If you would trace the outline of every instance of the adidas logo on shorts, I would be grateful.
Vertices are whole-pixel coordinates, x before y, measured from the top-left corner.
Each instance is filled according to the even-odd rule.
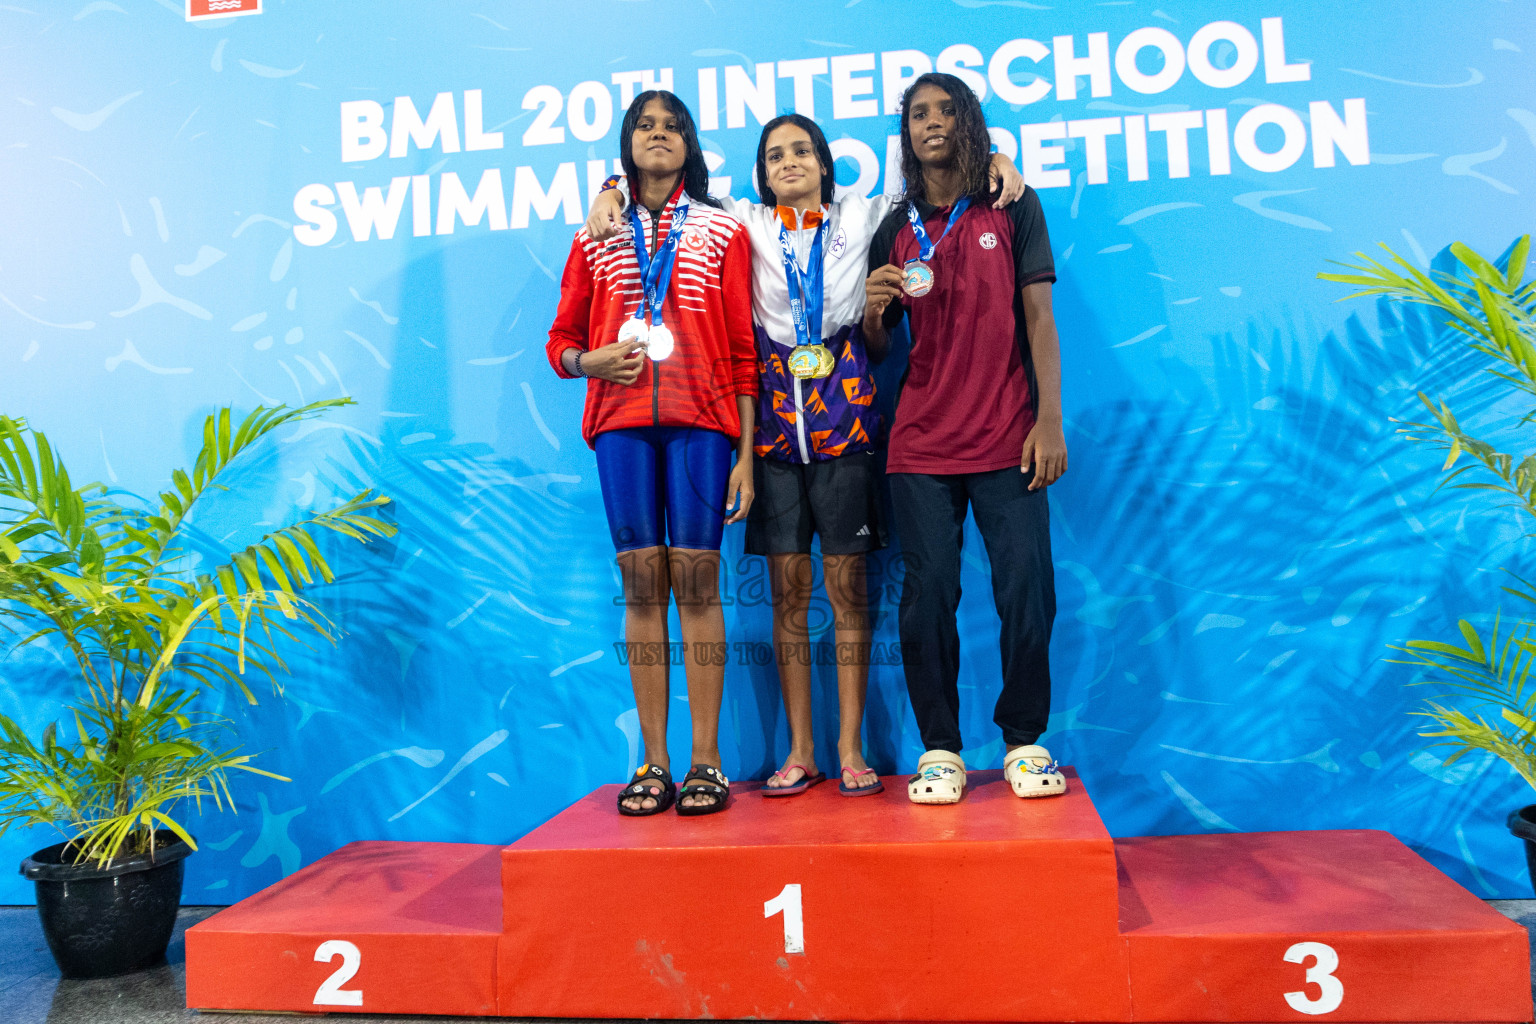
[[[855,535],[858,536],[869,536],[870,532],[867,523],[857,531]]]

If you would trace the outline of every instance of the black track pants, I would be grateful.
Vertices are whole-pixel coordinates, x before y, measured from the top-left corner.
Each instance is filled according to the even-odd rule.
[[[959,475],[889,474],[895,517],[906,569],[900,605],[899,628],[907,687],[925,749],[962,750],[957,682],[960,652],[956,616],[959,601],[962,537],[968,507],[972,509],[989,557],[996,608],[1001,620],[1000,644],[1003,681],[993,715],[1008,748],[1034,743],[1047,727],[1050,703],[1049,642],[1056,610],[1046,490],[1028,491],[1031,475],[1010,468],[991,472]]]

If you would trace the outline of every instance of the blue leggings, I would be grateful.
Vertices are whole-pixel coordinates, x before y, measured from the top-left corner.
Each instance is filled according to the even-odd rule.
[[[600,485],[615,550],[621,552],[665,545],[678,548],[719,551],[722,535],[733,442],[723,434],[706,429],[682,427],[644,427],[608,431],[597,435],[595,445]]]

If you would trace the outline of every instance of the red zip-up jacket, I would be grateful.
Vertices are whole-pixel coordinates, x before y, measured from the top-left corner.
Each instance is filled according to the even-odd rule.
[[[646,359],[636,383],[627,386],[589,377],[581,433],[590,447],[600,432],[644,426],[684,426],[715,430],[735,440],[741,435],[736,396],[757,397],[758,371],[751,317],[751,247],[744,226],[724,211],[690,199],[669,289],[662,306],[663,320],[676,339],[673,354],[661,363]],[[594,242],[584,228],[576,234],[563,274],[559,306],[545,351],[557,375],[570,378],[560,361],[565,348],[592,350],[615,341],[624,319],[633,315],[642,298],[642,286],[630,230],[626,229],[602,243]],[[671,229],[672,213],[682,189],[680,185],[661,213],[655,233],[648,210],[638,209],[650,252],[654,253]]]

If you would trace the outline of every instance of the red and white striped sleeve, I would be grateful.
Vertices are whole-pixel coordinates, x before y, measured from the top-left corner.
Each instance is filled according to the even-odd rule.
[[[734,233],[727,244],[722,260],[721,284],[727,344],[731,359],[733,391],[736,395],[756,396],[759,384],[759,373],[752,319],[752,266],[751,245],[746,228],[737,221]]]

